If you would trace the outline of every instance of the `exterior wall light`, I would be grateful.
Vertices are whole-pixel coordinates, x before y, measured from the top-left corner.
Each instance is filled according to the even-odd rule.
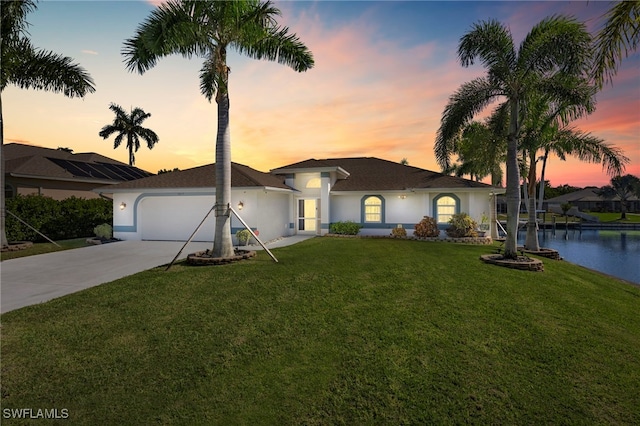
[[[240,201],[237,206],[238,208],[238,210],[242,210],[244,206],[244,203],[241,201]]]
[[[119,207],[120,207],[120,210],[124,210],[126,207],[126,203],[122,202],[121,203]]]

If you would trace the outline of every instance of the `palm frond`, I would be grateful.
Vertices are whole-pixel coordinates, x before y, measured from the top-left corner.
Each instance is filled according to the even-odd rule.
[[[618,66],[623,55],[628,56],[631,51],[635,51],[640,40],[640,0],[627,0],[615,3],[606,15],[606,21],[604,27],[598,32],[595,42],[595,56],[592,71],[593,78],[598,87],[610,82],[617,73]]]
[[[462,85],[450,98],[446,106],[441,119],[441,124],[436,136],[434,149],[437,162],[443,170],[449,168],[449,158],[454,149],[454,142],[465,125],[472,119],[474,115],[480,112],[497,97],[504,94],[500,89],[490,82],[488,78],[478,78]]]
[[[84,68],[74,63],[73,59],[48,51],[35,49],[28,39],[23,39],[13,47],[13,52],[9,61],[7,74],[3,74],[2,89],[8,84],[12,84],[22,88],[27,88],[62,93],[68,97],[82,97],[89,93],[95,92],[94,81]]]
[[[544,75],[559,72],[576,75],[586,75],[590,64],[591,43],[592,39],[584,24],[569,17],[555,15],[543,20],[535,26],[522,42],[519,50],[518,69],[525,74],[531,73]]]
[[[459,44],[458,53],[459,60],[463,67],[467,67],[475,63],[477,57],[487,69],[492,79],[503,80],[510,74],[514,67],[516,62],[516,54],[511,33],[505,26],[494,20],[488,20],[474,25],[471,30],[462,37]]]
[[[240,53],[259,60],[264,59],[271,61],[275,61],[282,65],[286,65],[298,72],[302,72],[312,68],[314,65],[314,61],[312,53],[300,40],[295,34],[290,34],[287,27],[266,28],[259,37],[253,38],[254,34],[246,40],[239,40],[234,45]]]
[[[141,74],[154,67],[160,58],[173,54],[179,54],[190,59],[193,55],[201,56],[206,54],[209,48],[210,41],[205,32],[206,27],[197,24],[202,19],[204,15],[192,16],[201,8],[196,4],[173,0],[162,4],[152,11],[151,15],[139,26],[133,38],[127,39],[121,52],[125,59],[125,65],[129,71],[136,71]]]

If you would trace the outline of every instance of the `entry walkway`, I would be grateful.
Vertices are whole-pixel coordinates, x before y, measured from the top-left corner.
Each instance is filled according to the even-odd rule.
[[[183,246],[185,242],[131,241],[119,242],[14,259],[0,262],[0,312],[3,313],[23,307],[51,300],[55,298],[105,283],[149,269],[170,263]],[[294,244],[310,237],[304,236],[292,236],[266,244],[269,249]],[[190,253],[211,248],[212,243],[192,242],[186,246],[181,255],[182,260]],[[260,250],[260,246],[250,246],[251,249]]]

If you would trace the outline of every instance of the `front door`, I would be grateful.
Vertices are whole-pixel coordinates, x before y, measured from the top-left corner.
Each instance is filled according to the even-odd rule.
[[[319,199],[298,199],[298,232],[308,234],[317,234],[319,230],[319,219],[318,215],[319,209]]]

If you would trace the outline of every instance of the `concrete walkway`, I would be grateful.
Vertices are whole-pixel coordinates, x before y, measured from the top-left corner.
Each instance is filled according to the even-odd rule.
[[[115,243],[100,245],[8,260],[0,262],[0,313],[43,302],[84,289],[105,283],[149,269],[170,263],[183,246],[185,242],[131,241],[122,241]],[[266,244],[269,249],[295,244],[310,237],[299,235],[285,238]],[[211,248],[212,243],[197,243],[189,243],[180,255],[180,259],[184,259],[190,253]],[[261,250],[261,246],[249,246],[254,250]]]

